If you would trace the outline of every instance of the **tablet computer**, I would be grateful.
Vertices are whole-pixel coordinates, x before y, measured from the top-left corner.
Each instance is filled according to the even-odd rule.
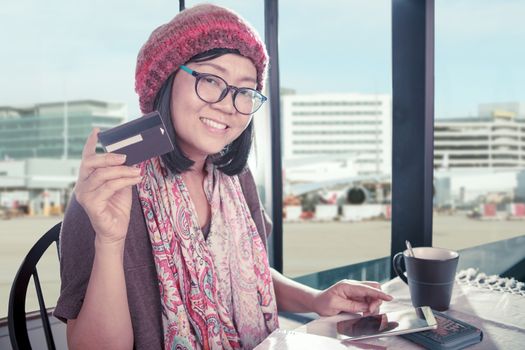
[[[396,335],[422,331],[437,328],[437,322],[430,307],[424,306],[423,307],[411,308],[404,310],[362,317],[354,319],[343,320],[337,323],[337,333],[345,339],[354,340],[378,337]]]

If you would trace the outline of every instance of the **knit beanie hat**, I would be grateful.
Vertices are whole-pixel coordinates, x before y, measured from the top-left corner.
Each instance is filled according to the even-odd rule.
[[[170,21],[154,30],[138,54],[135,81],[135,90],[139,96],[140,108],[143,113],[148,113],[152,111],[155,97],[168,76],[195,55],[216,48],[237,49],[241,55],[251,59],[257,70],[257,89],[262,90],[265,78],[268,61],[268,57],[264,43],[254,29],[237,14],[230,10],[210,4],[202,4],[183,10]]]

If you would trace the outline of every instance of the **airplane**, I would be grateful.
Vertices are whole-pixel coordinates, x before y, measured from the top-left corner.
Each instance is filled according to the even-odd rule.
[[[310,157],[295,159],[286,159],[283,163],[283,177],[285,181],[284,188],[285,197],[302,197],[303,201],[310,202],[334,204],[361,204],[372,201],[381,202],[388,199],[381,190],[376,193],[376,188],[385,187],[390,188],[391,178],[390,174],[364,175],[358,175],[354,162],[358,154],[333,155]]]

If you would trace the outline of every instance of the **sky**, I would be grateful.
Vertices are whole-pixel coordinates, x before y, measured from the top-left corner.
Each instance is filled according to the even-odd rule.
[[[130,119],[139,116],[138,102],[134,89],[134,72],[137,53],[153,29],[171,19],[178,11],[178,0],[103,0],[77,1],[55,0],[3,0],[0,9],[0,39],[2,50],[0,57],[0,106],[23,106],[38,103],[80,99],[95,99],[127,103]],[[293,89],[298,93],[391,93],[391,0],[281,0],[279,10],[279,57],[281,86]],[[525,0],[436,0],[435,36],[435,106],[436,118],[476,116],[478,103],[525,101],[525,44],[525,26],[520,25],[525,9]],[[224,0],[213,2],[233,9],[250,21],[264,39],[264,0]],[[187,7],[200,2],[186,0]]]

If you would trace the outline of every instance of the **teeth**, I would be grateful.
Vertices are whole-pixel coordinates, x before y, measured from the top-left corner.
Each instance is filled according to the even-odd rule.
[[[221,130],[226,129],[227,125],[219,123],[209,119],[205,118],[201,118],[201,121],[205,124],[216,129],[220,129]]]

